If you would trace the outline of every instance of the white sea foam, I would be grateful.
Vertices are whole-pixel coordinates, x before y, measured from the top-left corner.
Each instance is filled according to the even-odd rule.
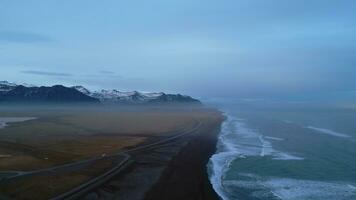
[[[268,136],[264,136],[265,139],[268,139],[278,141],[282,141],[285,139],[281,138]]]
[[[356,199],[356,188],[351,185],[346,183],[334,182],[328,182],[305,180],[301,180],[286,178],[263,178],[256,175],[248,174],[242,174],[241,172],[240,177],[243,177],[242,180],[234,180],[226,181],[224,185],[225,185],[226,189],[231,191],[235,190],[240,190],[242,189],[249,193],[248,195],[256,197],[256,199],[264,199],[287,200],[323,200],[327,199],[344,200],[351,200]]]
[[[231,140],[227,139],[229,136],[235,133],[236,129],[235,123],[236,119],[229,116],[222,126],[222,130],[219,137],[218,146],[218,152],[211,157],[210,161],[210,165],[211,171],[210,180],[214,189],[220,197],[224,200],[228,200],[228,194],[225,190],[223,185],[224,175],[234,158],[240,154],[235,146]]]
[[[218,150],[216,154],[212,156],[209,164],[211,176],[210,175],[211,182],[215,190],[223,200],[241,200],[245,197],[249,197],[257,199],[282,200],[323,200],[327,199],[344,200],[356,200],[356,186],[354,182],[334,182],[306,180],[278,177],[259,176],[251,174],[245,174],[229,171],[234,176],[228,177],[226,175],[232,164],[239,164],[232,162],[237,158],[243,159],[251,156],[258,157],[264,157],[261,162],[265,159],[280,160],[279,162],[284,162],[290,160],[297,160],[295,161],[304,160],[303,156],[294,153],[284,152],[274,149],[273,145],[283,144],[285,138],[266,136],[253,129],[247,127],[244,120],[229,116],[227,121],[223,125],[218,144]],[[351,136],[345,134],[323,128],[309,126],[304,128],[312,130],[317,133],[346,138]],[[285,123],[295,123],[290,121]]]
[[[275,178],[263,182],[263,185],[267,187],[275,194],[277,194],[280,199],[285,200],[321,200],[330,199],[347,200],[356,199],[356,190],[349,187],[348,188],[348,184],[343,183],[323,182],[319,181],[299,180],[293,179]]]
[[[316,132],[325,134],[333,136],[340,137],[349,138],[350,136],[346,134],[341,133],[328,129],[320,128],[311,126],[307,126],[306,128],[316,131]]]
[[[356,187],[350,184],[348,184],[348,187],[354,190],[356,190]]]
[[[293,124],[293,122],[289,120],[284,120],[282,121],[288,124]]]
[[[259,135],[259,137],[258,137],[261,144],[261,151],[260,156],[262,157],[266,155],[270,155],[274,153],[275,151],[272,147],[271,143],[265,140],[264,139],[263,135]]]
[[[0,129],[6,127],[8,123],[22,122],[30,120],[37,119],[33,117],[0,117]]]
[[[352,137],[346,134],[342,133],[341,133],[328,129],[322,128],[311,126],[307,126],[304,128],[306,128],[316,131],[316,132],[325,134],[338,137],[342,137],[347,138]],[[290,124],[292,124],[295,123],[289,120],[283,120],[283,122]]]
[[[293,155],[286,153],[281,152],[277,152],[274,156],[274,158],[272,159],[277,160],[304,160],[304,158]]]
[[[225,180],[225,175],[230,166],[231,162],[238,158],[244,158],[250,156],[270,156],[274,159],[281,160],[302,160],[303,158],[291,155],[287,153],[276,151],[278,150],[273,149],[271,142],[265,139],[268,139],[281,141],[284,140],[280,138],[266,137],[254,130],[246,127],[244,120],[229,116],[222,126],[222,130],[220,134],[217,147],[218,151],[211,158],[209,164],[211,174],[210,175],[210,180],[214,189],[222,199],[227,200],[230,194],[227,187],[225,186],[229,181]]]

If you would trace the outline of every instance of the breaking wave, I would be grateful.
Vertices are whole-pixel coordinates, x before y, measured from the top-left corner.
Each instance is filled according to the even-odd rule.
[[[278,138],[262,135],[257,131],[246,127],[244,120],[231,116],[227,116],[227,120],[223,123],[221,132],[219,136],[217,147],[217,152],[210,159],[208,166],[210,174],[210,180],[216,193],[224,200],[228,200],[235,199],[228,188],[229,181],[227,180],[226,173],[230,168],[232,162],[238,158],[244,158],[250,156],[261,156],[259,157],[270,156],[276,160],[303,160],[303,158],[273,149],[271,142],[268,140],[283,141],[283,138]]]

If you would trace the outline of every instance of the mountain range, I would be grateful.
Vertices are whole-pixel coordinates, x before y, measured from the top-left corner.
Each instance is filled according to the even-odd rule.
[[[108,90],[92,91],[82,86],[78,86],[66,87],[61,85],[57,85],[49,87],[43,86],[37,86],[26,84],[17,84],[4,81],[0,81],[0,102],[19,102],[38,103],[42,102],[55,103],[70,103],[74,102],[93,103],[116,104],[174,104],[179,103],[200,104],[200,101],[189,96],[178,94],[168,94],[161,92],[140,92],[136,91],[128,92],[124,92],[116,90]]]

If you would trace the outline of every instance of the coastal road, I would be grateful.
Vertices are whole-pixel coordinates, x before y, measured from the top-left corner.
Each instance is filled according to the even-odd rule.
[[[68,199],[76,199],[85,194],[89,191],[99,186],[107,181],[112,177],[118,174],[133,162],[130,154],[145,151],[159,147],[168,144],[173,141],[183,137],[196,131],[202,126],[202,122],[197,120],[192,127],[188,128],[184,128],[175,131],[175,133],[170,136],[164,138],[144,145],[141,145],[135,148],[115,154],[107,156],[97,156],[90,159],[75,162],[49,168],[34,171],[26,172],[18,171],[0,172],[0,181],[7,180],[14,180],[25,177],[38,175],[53,174],[64,171],[68,171],[79,170],[88,166],[98,161],[105,159],[110,159],[114,160],[119,163],[112,168],[108,171],[101,175],[96,177],[77,187],[65,193],[53,198],[53,200]]]
[[[59,165],[43,169],[30,171],[0,171],[0,181],[3,180],[14,180],[17,178],[23,178],[27,176],[41,175],[48,174],[56,172],[66,171],[77,168],[78,167],[84,167],[89,165],[99,160],[106,158],[115,158],[120,157],[122,153],[123,154],[131,152],[138,151],[142,149],[146,149],[150,147],[152,147],[158,144],[158,143],[162,143],[164,139],[156,142],[145,145],[140,146],[131,150],[124,151],[114,154],[106,156],[96,156],[89,159],[81,160],[61,165]],[[166,134],[170,134],[174,135],[173,137],[179,136],[182,132],[186,132],[188,129],[185,127]],[[172,139],[169,136],[168,140]]]
[[[126,158],[116,166],[110,170],[103,174],[65,193],[51,199],[52,200],[60,200],[64,199],[68,200],[77,199],[84,195],[90,191],[103,184],[114,176],[121,172],[129,166],[133,161],[130,154],[149,150],[169,143],[177,139],[193,133],[201,127],[202,123],[201,121],[196,121],[192,128],[181,130],[181,132],[172,136],[144,145],[125,151],[115,155],[109,156],[107,157],[111,157],[124,155]]]

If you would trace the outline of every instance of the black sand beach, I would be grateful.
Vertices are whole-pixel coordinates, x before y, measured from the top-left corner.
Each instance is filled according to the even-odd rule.
[[[134,161],[130,166],[107,182],[84,196],[82,199],[110,199],[133,200],[179,200],[218,200],[219,198],[213,190],[208,177],[206,166],[211,155],[215,152],[217,140],[223,118],[221,113],[214,111],[209,119],[204,121],[200,128],[191,133],[169,143],[161,145],[160,147],[131,154]],[[153,138],[151,142],[160,138]]]
[[[145,200],[166,200],[168,199],[173,200],[218,200],[219,198],[211,186],[207,172],[206,166],[210,157],[216,151],[217,136],[220,130],[220,125],[221,121],[216,121],[208,126],[199,134],[193,136],[188,143],[182,148],[177,156],[175,156],[164,171],[159,180],[151,189],[147,194]]]

